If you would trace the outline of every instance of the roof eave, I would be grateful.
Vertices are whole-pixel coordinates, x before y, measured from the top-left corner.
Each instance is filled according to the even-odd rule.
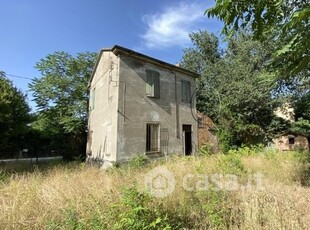
[[[111,48],[104,48],[100,50],[98,57],[91,75],[91,77],[88,83],[88,88],[90,87],[91,83],[96,71],[100,61],[102,54],[107,51],[112,52],[116,55],[120,54],[121,53],[131,56],[133,56],[138,59],[146,61],[153,64],[162,66],[165,68],[188,75],[194,78],[198,78],[200,75],[196,73],[177,66],[171,64],[151,57],[137,52],[123,47],[118,45],[116,45]]]
[[[196,78],[200,76],[200,75],[196,73],[177,66],[154,58],[137,52],[120,46],[116,45],[110,50],[116,55],[122,53],[126,54],[130,56],[133,56],[141,60],[143,60],[153,64],[162,66],[168,69],[182,73],[190,76]]]

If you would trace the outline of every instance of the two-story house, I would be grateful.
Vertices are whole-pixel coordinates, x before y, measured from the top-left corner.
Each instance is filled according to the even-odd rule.
[[[120,46],[114,46],[113,48],[101,50],[89,83],[90,96],[89,107],[87,154],[87,161],[95,161],[105,165],[129,160],[138,154],[145,154],[151,158],[173,154],[191,155],[197,150],[197,124],[195,99],[195,91],[196,87],[195,80],[198,74]]]

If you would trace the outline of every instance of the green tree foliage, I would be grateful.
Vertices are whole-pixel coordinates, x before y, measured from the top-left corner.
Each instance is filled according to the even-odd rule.
[[[25,96],[22,92],[12,85],[12,82],[7,79],[4,72],[0,72],[0,138],[1,142],[0,147],[0,157],[15,157],[9,154],[17,153],[19,149],[23,148],[22,143],[26,133],[28,129],[27,125],[30,121],[30,117],[29,115],[30,109],[28,105],[25,100]]]
[[[223,33],[229,36],[241,28],[250,28],[254,32],[254,37],[263,40],[271,34],[273,34],[273,40],[276,47],[274,54],[273,67],[281,77],[294,77],[306,71],[309,75],[310,51],[310,2],[302,0],[247,0],[243,1],[221,0],[217,0],[215,6],[205,11],[208,17],[216,17],[224,22]]]
[[[79,53],[75,57],[65,52],[56,52],[53,54],[49,54],[38,62],[35,67],[41,72],[42,78],[35,78],[29,87],[33,92],[34,100],[37,104],[38,110],[38,119],[33,125],[35,129],[44,130],[50,134],[53,138],[54,145],[58,147],[58,151],[64,154],[64,157],[69,158],[73,155],[83,154],[85,149],[86,137],[87,109],[88,95],[87,86],[97,55],[98,54],[89,52]]]
[[[273,112],[279,102],[271,96],[275,86],[273,76],[268,71],[266,67],[270,58],[272,50],[272,44],[268,42],[251,41],[251,36],[246,33],[240,33],[236,34],[229,39],[227,48],[224,52],[219,49],[217,40],[214,35],[210,35],[205,31],[190,35],[194,46],[186,51],[180,64],[184,67],[195,71],[200,70],[201,78],[199,81],[199,86],[197,100],[197,109],[209,115],[217,125],[221,141],[224,146],[224,151],[233,145],[240,146],[244,143],[248,145],[267,142],[271,136],[271,132],[277,131],[272,125],[281,122],[276,119]],[[192,64],[191,56],[196,57],[202,65],[198,67]],[[204,51],[205,47],[212,47],[212,53]],[[203,69],[196,69],[203,65]]]
[[[294,106],[295,110],[294,109],[295,114],[295,118],[297,119],[301,118],[305,119],[310,120],[310,88],[308,91],[303,94],[298,94],[295,98]]]
[[[189,36],[194,46],[185,49],[181,62],[181,66],[189,70],[200,74],[204,76],[209,69],[213,68],[220,59],[219,40],[214,34],[210,34],[206,31],[200,31],[197,33],[191,33]],[[199,87],[198,88],[196,101],[198,110],[201,111],[209,111],[208,113],[211,117],[215,117],[217,112],[213,109],[210,111],[210,108],[208,108],[209,103],[213,104],[218,102],[218,98],[216,94],[208,95],[204,92],[207,86],[206,84],[207,82],[203,76],[198,82]]]
[[[188,34],[194,46],[184,50],[184,54],[182,58],[182,62],[183,66],[186,62],[186,67],[190,70],[200,74],[202,74],[205,70],[207,68],[218,61],[220,57],[219,44],[219,40],[214,34],[210,34],[206,31],[203,30],[198,33],[194,33]]]
[[[294,104],[295,120],[296,120],[292,125],[291,129],[294,133],[301,134],[307,137],[308,139],[309,147],[310,145],[310,94],[309,90],[302,95],[298,94],[295,98]]]

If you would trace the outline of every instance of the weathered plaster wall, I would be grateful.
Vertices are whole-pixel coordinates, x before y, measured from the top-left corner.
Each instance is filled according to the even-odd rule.
[[[95,89],[94,109],[89,111],[88,136],[89,134],[87,148],[88,160],[94,160],[112,162],[116,161],[117,141],[117,130],[118,86],[119,88],[118,81],[119,81],[118,74],[118,63],[119,59],[112,52],[104,51],[98,64],[97,69],[92,81],[90,88],[91,98],[94,87]],[[92,99],[90,100],[90,108]]]
[[[118,120],[119,124],[118,129],[118,160],[122,161],[127,160],[136,154],[145,152],[146,146],[146,124],[152,122],[158,122],[160,126],[161,144],[166,144],[160,149],[164,152],[171,153],[183,153],[182,124],[192,125],[193,153],[197,145],[197,123],[192,115],[191,109],[196,107],[188,103],[181,102],[181,79],[189,80],[191,83],[191,92],[193,93],[195,89],[195,79],[179,73],[175,73],[165,69],[143,61],[132,58],[126,55],[120,55],[120,71]],[[160,98],[151,98],[146,96],[146,69],[158,71],[160,75]],[[195,114],[195,109],[192,113]]]
[[[204,147],[202,146],[207,146],[208,150],[209,150],[213,153],[217,153],[220,151],[218,139],[216,135],[216,129],[215,125],[211,119],[207,116],[202,113],[198,113],[198,117],[202,120],[200,120],[201,123],[200,128],[198,124],[198,136],[199,148]]]
[[[309,150],[309,147],[307,138],[304,136],[299,135],[295,136],[295,139],[294,144],[289,144],[289,136],[293,136],[291,135],[284,135],[274,139],[273,141],[275,145],[276,149],[283,151],[297,150],[301,149],[305,150]]]

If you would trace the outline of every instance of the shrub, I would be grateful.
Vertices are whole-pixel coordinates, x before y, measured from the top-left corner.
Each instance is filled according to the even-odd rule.
[[[154,207],[152,203],[152,198],[147,193],[139,192],[135,186],[123,189],[123,195],[120,203],[112,206],[116,222],[114,226],[115,229],[172,229],[172,226],[169,222],[167,215],[161,211],[160,212],[160,207]]]
[[[219,166],[221,170],[223,173],[232,174],[242,174],[244,171],[244,166],[240,159],[240,156],[239,156],[235,154],[230,154],[228,155],[224,155],[220,158],[219,162]]]
[[[309,152],[303,151],[305,152],[297,152],[295,155],[295,156],[300,162],[302,164],[300,174],[300,181],[303,186],[310,186],[310,156]]]
[[[5,182],[9,177],[10,176],[9,173],[8,173],[5,171],[0,170],[0,183],[3,182]]]
[[[143,154],[139,154],[137,155],[128,162],[129,166],[133,168],[140,168],[144,166],[149,163],[149,159],[144,155]]]
[[[83,223],[79,221],[78,215],[74,209],[72,208],[68,208],[62,211],[62,216],[63,216],[61,220],[53,220],[48,223],[48,229],[52,230],[61,229],[83,229]]]
[[[203,209],[207,218],[207,221],[209,228],[215,229],[224,228],[225,223],[226,215],[229,215],[229,211],[226,206],[227,197],[225,193],[222,191],[215,191],[211,189],[199,195],[204,196],[204,198]]]
[[[260,144],[256,145],[253,145],[249,147],[250,146],[242,145],[241,147],[228,150],[227,154],[233,154],[241,156],[252,156],[263,152],[264,148],[264,145]]]
[[[204,156],[210,155],[213,154],[212,147],[210,144],[206,144],[202,146],[199,150],[199,155]]]

